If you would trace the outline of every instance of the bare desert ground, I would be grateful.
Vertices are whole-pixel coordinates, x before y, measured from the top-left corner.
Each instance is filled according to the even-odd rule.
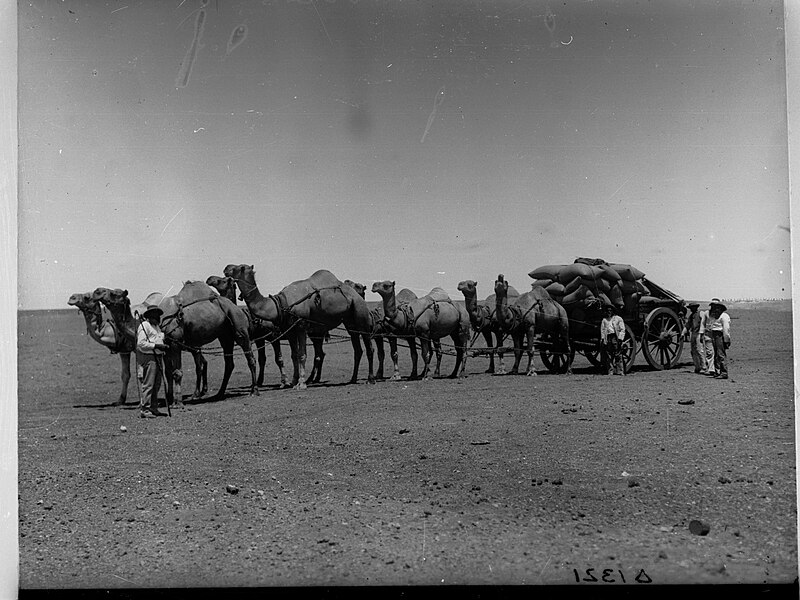
[[[573,376],[548,374],[537,357],[538,377],[488,375],[485,357],[469,358],[466,379],[366,383],[366,359],[357,385],[346,385],[352,366],[350,343],[328,343],[322,383],[303,392],[277,389],[277,372],[269,354],[266,383],[257,398],[246,395],[249,374],[238,350],[228,399],[175,408],[171,418],[139,420],[133,381],[127,407],[110,407],[118,391],[119,360],[88,338],[78,310],[25,312],[19,314],[19,443],[20,584],[22,589],[259,586],[466,585],[638,585],[682,583],[793,583],[798,573],[791,311],[730,310],[734,343],[730,351],[730,380],[720,381],[693,374],[687,344],[679,368],[654,372],[639,355],[632,373],[625,377],[598,376],[580,356]],[[209,383],[213,394],[222,376],[221,358],[209,355]],[[709,525],[706,536],[689,531],[693,519]],[[411,360],[401,347],[401,369],[408,375]],[[454,358],[445,355],[442,371],[449,374]]]

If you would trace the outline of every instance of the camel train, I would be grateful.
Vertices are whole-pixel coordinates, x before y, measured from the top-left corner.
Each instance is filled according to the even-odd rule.
[[[481,302],[477,298],[477,282],[468,279],[457,284],[465,302],[455,302],[438,286],[420,298],[406,287],[396,294],[394,280],[375,282],[370,290],[381,297],[381,303],[371,310],[365,299],[366,285],[348,280],[341,281],[329,271],[320,269],[305,279],[292,282],[278,292],[264,297],[257,286],[253,265],[229,264],[223,270],[223,276],[209,276],[205,282],[187,281],[177,294],[165,298],[161,293],[150,294],[143,303],[132,307],[127,290],[98,287],[93,293],[74,293],[67,302],[82,312],[89,337],[121,356],[121,389],[115,405],[125,404],[130,376],[130,359],[135,347],[136,330],[144,304],[157,304],[163,309],[161,327],[170,346],[164,360],[167,403],[183,403],[181,354],[188,351],[195,359],[196,386],[188,401],[197,401],[207,394],[207,362],[202,353],[203,347],[218,339],[224,355],[224,370],[221,385],[211,400],[224,399],[233,367],[234,346],[241,347],[251,374],[250,395],[258,395],[264,380],[267,342],[272,346],[281,386],[304,390],[308,385],[320,383],[324,357],[323,343],[331,330],[342,326],[349,335],[353,350],[353,370],[349,383],[357,383],[361,360],[366,351],[369,384],[384,379],[384,339],[388,340],[393,368],[389,381],[401,380],[397,347],[398,339],[408,344],[412,365],[408,380],[424,380],[440,376],[443,339],[450,338],[457,359],[449,378],[463,377],[472,334],[484,337],[490,361],[487,373],[506,374],[503,362],[503,342],[510,337],[514,344],[514,363],[510,373],[518,374],[523,351],[528,351],[527,376],[537,375],[533,365],[534,337],[546,336],[558,343],[566,356],[570,356],[567,314],[541,286],[521,295],[499,275],[491,295]],[[285,371],[280,341],[288,340],[293,368],[291,384]],[[315,355],[310,373],[306,375],[306,345],[310,337]],[[375,371],[372,341],[376,342],[378,365]],[[422,366],[418,368],[417,341],[421,348]],[[437,366],[431,375],[431,361],[435,353]],[[258,364],[253,356],[252,344],[256,344]]]

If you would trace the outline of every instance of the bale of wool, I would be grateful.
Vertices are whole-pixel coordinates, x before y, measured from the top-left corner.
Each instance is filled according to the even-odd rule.
[[[564,294],[567,295],[572,293],[578,289],[582,285],[583,281],[581,277],[576,277],[564,285]]]
[[[574,263],[579,263],[586,264],[592,266],[597,266],[607,264],[605,260],[598,258],[590,258],[580,257],[576,259],[575,258]]]
[[[642,281],[638,280],[636,282],[637,292],[638,292],[642,295],[650,295],[650,291],[647,287]]]
[[[583,300],[591,300],[595,298],[594,294],[588,287],[581,285],[573,292],[564,296],[562,302],[565,305],[574,303]]]
[[[563,266],[558,274],[558,281],[563,283],[572,281],[576,277],[580,277],[586,279],[593,279],[593,272],[591,266],[581,263],[574,263],[572,264]]]
[[[565,293],[565,287],[562,283],[554,282],[544,288],[551,296],[556,295],[563,296]]]
[[[623,280],[630,281],[635,281],[643,278],[645,274],[631,265],[627,264],[612,263],[609,266],[618,273]]]
[[[612,304],[617,307],[620,308],[624,307],[623,291],[620,285],[615,285],[611,287],[609,294],[609,298]]]
[[[610,266],[607,264],[601,264],[596,266],[603,272],[603,278],[607,280],[611,283],[619,282],[623,279],[620,274]]]
[[[633,293],[624,296],[624,310],[628,313],[634,313],[638,310],[639,294],[637,293]]]
[[[596,296],[603,302],[604,307],[605,306],[612,306],[613,304],[609,298],[605,293],[601,292]]]
[[[548,278],[544,278],[546,279],[538,279],[532,282],[531,285],[533,287],[545,287],[545,288],[553,283],[553,280]]]
[[[559,273],[562,268],[562,265],[548,265],[537,268],[527,274],[533,279],[550,279],[555,281],[559,281]]]

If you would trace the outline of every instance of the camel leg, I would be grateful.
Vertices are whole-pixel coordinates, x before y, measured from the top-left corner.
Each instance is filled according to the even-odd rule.
[[[366,350],[368,366],[368,383],[373,384],[376,382],[374,374],[374,354],[372,346],[372,336],[367,333],[362,334],[362,336],[364,345]]]
[[[378,363],[377,372],[376,370],[375,377],[377,379],[384,379],[384,372],[385,351],[382,336],[377,336],[373,339],[375,339],[377,353]]]
[[[182,405],[183,401],[181,385],[182,381],[182,354],[180,350],[171,349],[164,355],[165,375],[164,380],[166,400],[170,404],[175,404]]]
[[[351,333],[350,336],[353,349],[354,362],[353,373],[349,383],[353,384],[357,382],[360,362],[364,352],[361,346],[361,341],[358,333]],[[370,377],[374,376],[373,375],[370,369]]]
[[[284,362],[282,356],[280,341],[273,341],[272,345],[274,352],[274,356],[275,362],[280,374],[280,387],[283,388],[288,386],[287,377],[284,366]]]
[[[523,353],[524,333],[516,335],[511,335],[514,342],[514,363],[512,368],[510,372],[512,374],[519,374],[519,367]]]
[[[484,372],[492,374],[495,372],[495,362],[494,357],[495,351],[490,349],[489,358],[489,368]],[[487,330],[483,330],[482,334],[484,338],[487,348],[493,348],[491,331]]]
[[[266,355],[265,342],[263,339],[256,342],[257,351],[258,357],[258,374],[256,379],[256,383],[259,387],[263,385],[264,378],[264,374],[266,362]]]
[[[429,366],[432,356],[431,343],[429,339],[424,337],[420,338],[420,342],[422,355],[422,359],[424,364],[421,378],[423,381],[431,379]]]
[[[412,363],[412,371],[409,377],[409,380],[415,380],[419,378],[418,371],[418,355],[415,337],[409,337],[408,340],[409,347]]]
[[[436,356],[436,368],[434,373],[434,377],[440,377],[440,369],[442,357],[442,349],[440,340],[432,340],[432,346],[435,352]]]
[[[131,375],[130,365],[131,359],[131,353],[121,353],[119,354],[121,366],[121,388],[119,398],[113,405],[125,405],[127,398],[127,391]]]
[[[536,376],[537,374],[533,367],[534,345],[534,328],[532,325],[527,332],[527,345],[528,363],[526,372],[527,376]]]
[[[464,344],[461,336],[457,333],[452,333],[451,338],[456,348],[456,361],[454,369],[448,378],[453,379],[458,378],[460,374],[460,367],[466,362],[464,359],[464,350],[465,344]]]
[[[293,341],[292,352],[293,361],[295,362],[295,370],[294,389],[299,390],[305,390],[307,386],[305,379],[306,343],[306,331],[298,327],[295,335],[290,339]]]
[[[196,351],[192,353],[196,369],[196,385],[194,393],[192,396],[192,400],[198,399],[205,395],[207,391],[207,362],[200,351]]]
[[[397,347],[397,338],[393,336],[389,338],[390,353],[393,364],[393,374],[389,381],[400,381],[401,377],[399,367],[399,357]]]
[[[321,379],[322,365],[324,360],[325,354],[323,349],[325,334],[310,334],[307,336],[311,338],[314,349],[314,359],[311,373],[306,380],[306,384],[319,383]]]
[[[573,357],[569,340],[568,331],[564,328],[562,328],[560,333],[561,341],[561,346],[566,352],[567,367],[566,374],[571,375],[573,374],[571,366],[572,364]]]
[[[227,339],[219,339],[222,347],[224,356],[224,368],[223,379],[219,389],[212,399],[213,400],[220,400],[224,399],[229,380],[234,367],[233,355],[234,347],[234,340],[225,338]]]
[[[495,374],[502,375],[506,374],[504,362],[504,350],[503,350],[505,338],[505,333],[495,333],[495,338],[498,350],[497,351],[497,358],[496,369]]]
[[[253,355],[251,343],[248,336],[248,338],[236,340],[243,351],[249,368],[251,373],[251,381],[250,396],[259,396],[259,394],[256,371],[256,361]],[[261,361],[261,354],[264,350],[263,343],[259,352],[259,362],[263,374],[263,364]],[[264,352],[264,359],[266,358]]]

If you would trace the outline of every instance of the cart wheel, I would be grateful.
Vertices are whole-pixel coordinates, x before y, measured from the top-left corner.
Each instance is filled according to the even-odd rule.
[[[554,352],[551,345],[546,348],[540,348],[540,356],[543,363],[549,372],[556,374],[566,374],[574,356],[574,351],[568,356],[560,352]]]
[[[625,337],[622,342],[620,350],[622,356],[624,372],[628,373],[632,367],[636,357],[637,349],[636,339],[630,326],[626,325],[626,330]]]
[[[683,347],[683,339],[681,335],[681,323],[676,313],[667,307],[659,307],[650,312],[645,318],[643,331],[641,339],[642,349],[645,358],[652,368],[659,370],[670,369],[676,365],[681,355]]]
[[[600,354],[600,349],[587,349],[582,351],[583,354],[592,365],[597,368],[600,368],[602,365]]]

